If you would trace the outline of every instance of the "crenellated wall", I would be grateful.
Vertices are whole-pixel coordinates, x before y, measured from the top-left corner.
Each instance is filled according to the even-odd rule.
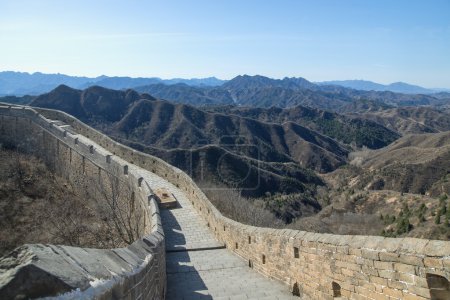
[[[36,108],[41,114],[50,119],[60,120],[69,125],[79,134],[88,138],[115,155],[144,169],[152,171],[185,191],[199,213],[206,221],[219,240],[224,242],[229,250],[233,251],[248,261],[250,267],[270,277],[280,280],[288,285],[294,294],[307,295],[314,299],[348,298],[353,299],[450,299],[450,287],[448,281],[450,277],[450,242],[409,238],[387,238],[372,236],[345,236],[313,233],[300,231],[260,228],[244,225],[224,217],[210,202],[187,174],[155,157],[141,153],[114,141],[71,116],[62,112]]]
[[[0,261],[0,299],[11,299],[21,294],[31,298],[56,295],[64,293],[67,298],[89,297],[99,299],[133,299],[142,297],[144,299],[164,299],[166,284],[164,235],[158,209],[151,188],[143,178],[143,170],[114,155],[91,140],[76,133],[67,125],[55,120],[49,120],[31,108],[0,105],[0,141],[12,143],[31,150],[49,163],[55,164],[54,170],[75,183],[74,178],[81,176],[88,178],[100,178],[107,174],[128,183],[135,203],[133,216],[139,216],[139,224],[134,224],[138,235],[143,236],[126,248],[108,249],[96,249],[51,245],[25,245],[16,249],[11,255]]]

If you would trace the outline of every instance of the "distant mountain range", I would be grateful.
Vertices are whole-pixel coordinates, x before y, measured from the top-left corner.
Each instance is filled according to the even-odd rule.
[[[75,88],[85,88],[96,85],[113,89],[125,89],[143,85],[156,84],[177,84],[182,83],[194,86],[217,86],[223,84],[225,81],[213,77],[196,79],[183,79],[179,78],[169,79],[163,79],[155,77],[147,78],[117,77],[100,76],[96,77],[84,77],[72,76],[61,74],[46,74],[38,72],[32,74],[23,72],[4,71],[0,73],[0,95],[14,95],[18,96],[27,95],[37,95],[48,92],[62,84]]]
[[[242,75],[234,78],[220,86],[208,87],[189,86],[184,84],[168,85],[154,84],[133,88],[137,91],[148,93],[158,98],[176,102],[197,105],[233,104],[241,106],[266,107],[276,106],[282,108],[288,108],[298,105],[338,112],[356,100],[369,100],[395,107],[400,106],[438,106],[447,105],[450,101],[450,93],[443,92],[436,94],[406,94],[387,91],[364,91],[333,85],[318,85],[301,78],[295,78],[273,79],[259,75],[255,76]]]
[[[429,89],[414,85],[402,82],[397,82],[386,85],[381,84],[370,81],[362,80],[345,80],[341,81],[326,81],[316,83],[319,85],[333,85],[345,87],[354,89],[358,90],[371,91],[389,91],[398,93],[411,94],[431,94],[439,92],[450,92],[450,89],[439,88],[433,89]]]
[[[312,108],[342,113],[352,112],[356,109],[355,105],[362,105],[370,103],[379,107],[386,106],[392,107],[415,106],[431,106],[443,110],[450,109],[450,93],[444,92],[432,94],[406,94],[387,91],[364,91],[333,85],[318,85],[301,78],[295,78],[273,79],[258,75],[254,76],[240,75],[218,86],[200,85],[187,85],[205,82],[213,83],[215,79],[193,79],[173,84],[160,83],[161,79],[127,78],[101,78],[97,82],[105,87],[118,90],[115,86],[119,85],[126,87],[151,81],[156,83],[130,88],[123,88],[119,90],[133,89],[139,93],[149,94],[156,98],[186,104],[198,106],[229,105],[260,107],[268,108],[273,106],[281,108],[288,108],[300,105]],[[74,78],[63,75],[54,75],[60,76],[74,85],[82,85],[82,89],[99,85],[86,83],[86,78]],[[14,103],[26,103],[31,101],[30,97],[18,96],[3,96],[0,101]],[[54,77],[53,81],[49,81],[52,85],[57,81]],[[48,83],[45,87],[49,87]]]
[[[72,76],[61,74],[46,74],[38,72],[32,74],[24,72],[4,71],[0,73],[0,96],[13,95],[17,96],[28,95],[37,95],[48,92],[55,88],[59,85],[63,84],[73,88],[84,89],[94,85],[117,90],[141,87],[147,87],[153,85],[159,85],[156,89],[164,90],[163,85],[169,86],[174,85],[191,87],[205,89],[219,87],[226,91],[227,90],[257,89],[266,88],[289,90],[308,90],[330,92],[342,91],[342,88],[365,91],[385,92],[392,92],[406,94],[432,94],[440,92],[450,92],[450,89],[429,89],[401,82],[384,85],[369,81],[359,80],[329,81],[313,83],[301,77],[294,78],[274,79],[258,75],[254,76],[242,75],[236,77],[228,81],[218,79],[214,77],[186,79],[179,78],[169,79],[163,79],[156,77],[143,78],[123,77],[109,77],[104,75],[96,77],[84,77]],[[216,96],[206,95],[204,101],[200,101],[201,105],[210,102]],[[231,100],[236,95],[230,95]],[[186,87],[184,91],[189,91]]]

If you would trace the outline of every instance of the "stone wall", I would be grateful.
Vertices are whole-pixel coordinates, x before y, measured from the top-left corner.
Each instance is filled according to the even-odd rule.
[[[195,207],[219,240],[224,242],[229,250],[233,251],[248,261],[250,267],[268,276],[286,283],[296,295],[307,295],[314,299],[348,298],[353,299],[450,299],[450,242],[409,238],[386,238],[374,236],[345,236],[313,233],[300,231],[260,228],[244,225],[224,217],[210,202],[189,176],[180,170],[155,157],[135,151],[114,141],[71,116],[60,111],[37,109],[48,118],[61,120],[70,125],[79,133],[90,138],[106,149],[128,161],[153,172],[166,179],[186,192]]]
[[[164,235],[157,205],[151,188],[142,177],[144,170],[131,164],[103,148],[91,140],[74,132],[68,125],[56,120],[49,120],[31,108],[0,105],[0,141],[13,143],[41,155],[46,162],[54,165],[54,170],[70,180],[74,176],[99,176],[109,174],[129,183],[136,203],[134,209],[140,213],[142,225],[139,229],[139,233],[142,237],[126,248],[108,249],[95,249],[48,245],[24,245],[0,261],[0,299],[10,299],[20,295],[32,298],[46,296],[52,296],[65,293],[65,297],[72,298],[125,299],[123,298],[164,299],[166,284]]]

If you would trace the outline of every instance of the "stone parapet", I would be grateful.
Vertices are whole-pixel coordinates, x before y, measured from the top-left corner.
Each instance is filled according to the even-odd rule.
[[[44,245],[38,244],[21,246],[0,260],[0,299],[11,299],[23,297],[30,298],[58,295],[62,298],[72,299],[83,298],[108,299],[164,299],[166,287],[165,247],[163,231],[158,207],[151,187],[143,178],[144,170],[115,155],[87,137],[79,134],[69,126],[60,120],[50,120],[32,108],[18,106],[0,105],[0,141],[14,139],[18,142],[32,143],[31,147],[38,147],[56,157],[60,156],[64,158],[59,160],[67,168],[75,168],[71,158],[76,156],[83,165],[83,173],[89,171],[112,174],[129,183],[134,197],[137,201],[136,209],[142,209],[144,217],[141,237],[127,247],[112,249],[97,249],[52,245]]]

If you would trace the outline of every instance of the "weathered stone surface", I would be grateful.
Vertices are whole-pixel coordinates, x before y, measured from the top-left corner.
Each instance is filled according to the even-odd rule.
[[[425,255],[430,256],[439,257],[446,256],[450,256],[450,242],[446,241],[439,241],[433,240],[428,242],[424,250],[423,250]]]

